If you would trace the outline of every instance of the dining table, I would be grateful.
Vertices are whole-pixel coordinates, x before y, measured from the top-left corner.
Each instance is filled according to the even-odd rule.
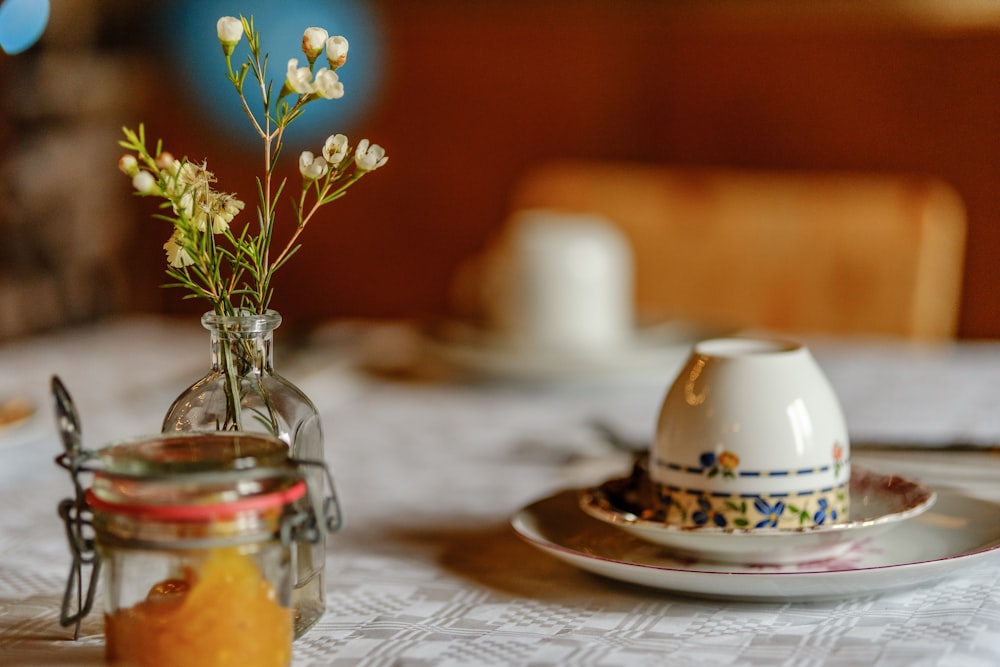
[[[526,376],[496,374],[495,351],[484,348],[465,357],[412,322],[334,321],[296,335],[275,332],[275,369],[309,395],[322,417],[326,453],[345,521],[326,546],[326,614],[292,646],[295,667],[505,665],[987,666],[1000,664],[1000,350],[1000,340],[918,342],[875,336],[802,336],[840,399],[851,440],[851,465],[925,485],[936,494],[935,504],[833,560],[776,566],[726,566],[680,557],[583,513],[578,492],[627,473],[654,435],[660,403],[690,350],[690,343],[674,339],[663,353],[614,372],[575,373],[571,363]],[[0,431],[0,665],[103,665],[104,639],[100,597],[76,638],[58,619],[72,559],[56,506],[73,492],[70,476],[54,462],[63,449],[49,394],[52,376],[59,376],[77,404],[84,447],[94,449],[128,437],[156,433],[172,399],[209,369],[209,338],[196,319],[136,314],[69,326],[0,344],[0,401],[15,398],[36,408],[33,415]]]

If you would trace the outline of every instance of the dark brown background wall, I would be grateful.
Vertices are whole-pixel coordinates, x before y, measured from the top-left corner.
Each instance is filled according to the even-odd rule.
[[[333,316],[420,317],[448,312],[448,279],[460,261],[481,248],[505,217],[508,192],[520,172],[534,162],[551,157],[582,157],[741,167],[924,172],[951,181],[966,201],[970,224],[960,331],[966,337],[1000,336],[1000,225],[1000,18],[978,12],[982,3],[684,2],[569,0],[427,0],[412,2],[376,2],[387,51],[382,89],[366,118],[342,129],[354,139],[367,136],[386,147],[391,158],[386,168],[361,183],[308,232],[303,249],[278,278],[275,304],[293,327]],[[178,153],[208,156],[229,191],[255,192],[247,155],[219,142],[213,128],[202,126],[173,81],[146,82],[133,91],[141,109],[114,121],[116,126],[142,119]],[[162,233],[150,233],[143,202],[132,202],[133,230],[125,258],[132,266],[128,306],[171,313],[201,309],[162,289]],[[123,179],[120,196],[129,196]]]

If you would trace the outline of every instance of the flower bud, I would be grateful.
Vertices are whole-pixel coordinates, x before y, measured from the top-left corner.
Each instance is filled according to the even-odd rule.
[[[300,173],[306,181],[312,181],[322,177],[328,173],[329,167],[325,159],[321,157],[315,157],[311,151],[303,151],[300,156],[299,163]]]
[[[133,178],[137,174],[139,169],[137,160],[135,156],[130,154],[125,154],[120,157],[118,164],[119,169],[125,174]]]
[[[166,151],[165,151],[156,157],[155,162],[158,168],[162,170],[169,170],[173,167],[175,160],[172,154]]]
[[[302,50],[308,59],[312,64],[323,51],[328,37],[328,33],[325,29],[318,27],[309,27],[304,31],[302,39]]]
[[[217,20],[217,32],[218,38],[222,46],[224,54],[228,57],[232,54],[237,44],[241,41],[243,34],[243,25],[241,20],[231,16],[224,16]]]
[[[348,40],[342,36],[333,36],[326,39],[326,46],[327,58],[331,69],[335,70],[345,64],[347,57],[349,46]]]
[[[139,193],[145,195],[155,195],[160,193],[156,178],[149,171],[138,171],[133,177],[132,184],[135,190]]]

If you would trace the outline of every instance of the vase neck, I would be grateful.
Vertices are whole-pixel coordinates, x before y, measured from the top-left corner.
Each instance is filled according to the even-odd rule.
[[[202,319],[203,326],[211,333],[212,367],[213,371],[245,375],[256,373],[273,373],[273,332],[280,324],[281,316],[272,310],[264,314],[247,314],[236,316],[220,316],[213,313],[206,314]]]

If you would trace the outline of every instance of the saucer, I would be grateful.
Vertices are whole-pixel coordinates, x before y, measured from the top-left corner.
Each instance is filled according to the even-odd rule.
[[[636,499],[643,488],[648,489],[648,476],[640,459],[630,477],[610,481],[580,493],[580,507],[591,516],[648,541],[672,548],[676,553],[707,560],[748,564],[774,564],[812,561],[835,557],[846,551],[853,543],[889,529],[926,511],[935,501],[936,493],[926,487],[898,476],[880,474],[853,466],[850,480],[851,509],[846,520],[836,523],[795,528],[759,528],[753,529],[675,526],[642,516],[644,512]]]
[[[645,375],[660,382],[680,370],[694,342],[719,333],[687,322],[669,321],[636,327],[631,340],[617,346],[598,349],[577,350],[542,348],[517,343],[476,324],[459,321],[448,321],[422,331],[423,347],[427,353],[458,370],[482,379],[535,384],[556,383],[595,379],[632,378]]]
[[[820,561],[780,565],[736,565],[682,557],[675,551],[628,534],[614,526],[588,516],[579,507],[580,490],[567,490],[524,507],[511,518],[512,529],[526,542],[568,564],[611,579],[699,597],[759,601],[783,601],[840,599],[911,587],[987,565],[994,569],[1000,561],[1000,504],[942,490],[932,509],[890,531],[853,542],[841,556]]]

